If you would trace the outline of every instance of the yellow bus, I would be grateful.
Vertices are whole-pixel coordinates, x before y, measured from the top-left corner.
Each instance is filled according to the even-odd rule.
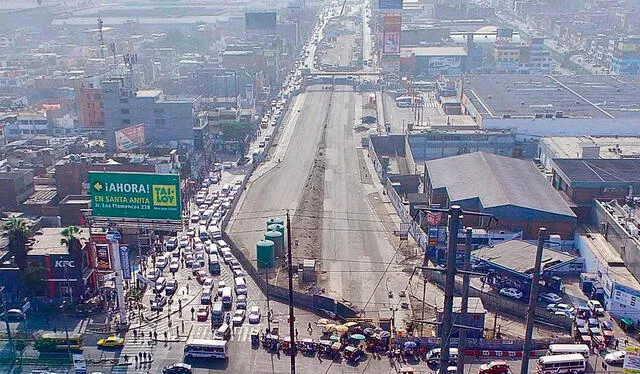
[[[40,335],[40,339],[47,341],[52,341],[56,343],[55,350],[75,350],[75,351],[83,349],[83,334],[70,332],[68,334],[64,332],[45,332]]]

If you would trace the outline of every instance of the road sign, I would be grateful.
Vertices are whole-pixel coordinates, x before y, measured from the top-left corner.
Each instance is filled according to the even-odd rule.
[[[137,173],[89,172],[89,181],[92,212],[94,216],[121,218],[138,218],[176,220],[180,220],[181,211],[180,180],[178,175],[168,174]]]
[[[116,242],[120,240],[121,238],[121,234],[117,231],[113,231],[111,232],[107,232],[107,234],[105,236],[108,241],[112,242]]]
[[[27,301],[23,304],[22,308],[21,308],[23,313],[25,313],[30,309],[30,305],[31,306],[29,301]]]

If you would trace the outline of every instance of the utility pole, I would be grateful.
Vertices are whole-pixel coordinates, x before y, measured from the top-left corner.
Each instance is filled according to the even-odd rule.
[[[525,336],[522,361],[521,366],[521,373],[527,373],[528,369],[530,356],[534,321],[535,317],[535,309],[537,301],[541,269],[541,265],[544,246],[547,235],[546,228],[542,227],[539,230],[535,263],[530,290],[530,294],[527,314]]]
[[[468,302],[470,282],[470,277],[468,273],[463,273],[463,280],[461,304],[461,309],[460,313],[462,320],[457,323],[465,326],[468,321],[467,312],[468,314]],[[464,374],[464,354],[467,347],[467,333],[466,329],[459,329],[459,345],[458,343],[459,354],[457,364],[457,374]],[[463,269],[465,271],[470,271],[470,257],[472,246],[471,242],[473,231],[471,227],[466,227],[465,247]]]
[[[297,353],[297,349],[295,339],[294,314],[293,299],[293,272],[292,255],[291,232],[290,217],[288,209],[287,212],[287,241],[288,263],[288,275],[289,297],[289,322],[291,350],[291,364],[290,373],[295,374],[296,371],[295,366],[295,357]]]
[[[449,210],[449,232],[446,267],[445,291],[444,306],[440,333],[441,347],[441,352],[439,370],[439,374],[447,374],[447,370],[450,358],[450,341],[453,323],[452,319],[456,269],[456,256],[458,237],[458,231],[462,210],[460,206],[453,204]]]

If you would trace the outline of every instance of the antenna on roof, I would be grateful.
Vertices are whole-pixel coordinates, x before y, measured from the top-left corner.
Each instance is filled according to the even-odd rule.
[[[103,20],[100,18],[98,18],[98,27],[99,37],[100,49],[100,53],[101,59],[105,59],[105,55],[104,48],[105,45],[103,35]]]

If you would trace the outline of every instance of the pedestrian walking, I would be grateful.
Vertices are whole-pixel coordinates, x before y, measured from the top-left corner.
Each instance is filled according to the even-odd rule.
[[[137,339],[137,330],[133,329],[135,330],[133,330],[134,340]]]
[[[193,321],[194,317],[195,310],[193,306],[191,309],[191,318]]]
[[[625,338],[624,343],[625,347],[628,346],[628,338]]]
[[[615,341],[615,349],[618,350],[619,344],[619,339],[616,338]]]
[[[183,333],[185,328],[184,321],[185,320],[182,320],[181,322],[181,326]]]
[[[141,337],[144,338],[145,336],[144,331],[141,331]]]
[[[147,359],[147,353],[145,352],[143,352],[143,357],[146,362]]]
[[[180,327],[176,326],[176,337],[178,337],[179,333],[179,328]]]
[[[134,355],[134,359],[137,367],[138,364],[138,356],[136,355]]]
[[[140,361],[142,361],[142,352],[138,352],[138,356],[136,357],[139,357]]]
[[[168,332],[166,331],[164,331],[164,339],[167,340],[168,338]]]
[[[129,356],[126,354],[125,353],[124,358],[125,362],[129,362]]]
[[[153,335],[154,333],[154,340],[158,341],[157,340],[157,331],[154,331]]]
[[[296,327],[295,332],[295,337],[297,340],[298,336],[298,331]]]
[[[186,285],[187,295],[189,294],[189,284]]]
[[[312,335],[313,329],[311,323],[312,322],[308,322],[308,326],[307,330],[311,336],[311,333]]]

